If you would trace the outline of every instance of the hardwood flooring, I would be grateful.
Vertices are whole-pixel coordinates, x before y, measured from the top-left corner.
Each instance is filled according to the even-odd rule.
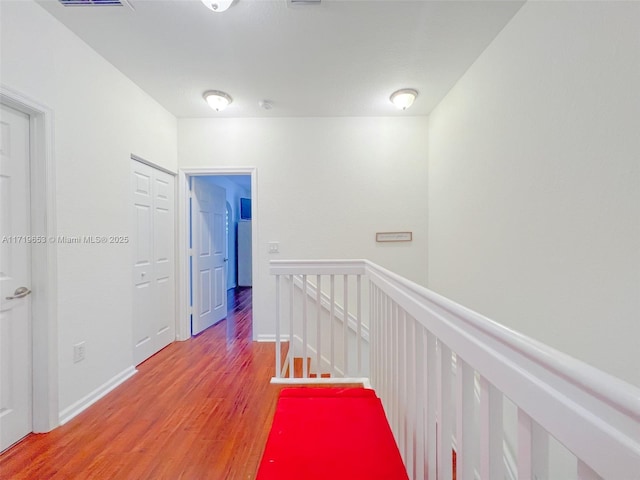
[[[270,427],[280,387],[268,383],[274,371],[274,349],[272,343],[251,342],[251,289],[240,289],[232,294],[228,318],[189,341],[173,343],[140,365],[136,375],[68,423],[47,434],[31,434],[0,456],[0,479],[125,479],[180,479],[245,480],[254,478]]]

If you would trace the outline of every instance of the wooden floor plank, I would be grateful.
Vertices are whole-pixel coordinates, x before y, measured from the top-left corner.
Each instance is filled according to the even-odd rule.
[[[230,299],[231,310],[227,319],[188,341],[173,343],[138,367],[139,373],[65,425],[47,434],[32,434],[0,456],[0,478],[5,479],[173,479],[215,479],[248,480],[254,477],[267,437],[280,387],[269,383],[275,362],[273,344],[251,342],[251,289],[239,289]]]

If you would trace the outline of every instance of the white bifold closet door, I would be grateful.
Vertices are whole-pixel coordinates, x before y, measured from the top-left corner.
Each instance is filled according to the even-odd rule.
[[[134,365],[139,364],[175,340],[175,213],[174,176],[132,159],[131,166],[133,209],[132,241],[133,261],[133,315]]]

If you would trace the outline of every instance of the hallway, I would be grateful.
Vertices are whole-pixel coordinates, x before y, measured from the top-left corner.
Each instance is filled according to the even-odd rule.
[[[173,343],[140,365],[135,376],[68,423],[47,434],[31,434],[0,456],[0,479],[152,479],[253,479],[265,444],[280,387],[268,384],[273,373],[274,355],[273,344],[252,342],[252,322],[251,289],[229,290],[229,313],[228,318],[188,341]]]

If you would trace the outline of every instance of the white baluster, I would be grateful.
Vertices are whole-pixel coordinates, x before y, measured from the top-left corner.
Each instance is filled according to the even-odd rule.
[[[307,327],[308,329],[307,306],[307,301],[308,297],[307,292],[307,274],[302,275],[302,280],[303,284],[302,291],[302,307],[303,313],[302,336],[303,334],[302,343],[303,341],[302,350],[302,366],[303,370],[302,377],[304,378],[308,378],[308,364],[307,360],[308,356],[307,350],[308,344]]]
[[[455,426],[456,426],[455,435],[455,451],[457,456],[457,460],[454,467],[456,471],[457,478],[461,478],[461,474],[463,469],[460,463],[462,457],[458,454],[463,450],[462,439],[463,431],[462,427],[463,403],[463,387],[462,360],[457,353],[454,353],[456,373],[454,377],[455,383],[455,410],[454,414],[456,419]]]
[[[503,440],[504,436],[503,423],[503,395],[485,378],[481,376],[480,381],[481,396],[480,401],[480,472],[481,480],[490,480],[495,478],[504,479],[504,453]]]
[[[363,377],[362,362],[362,319],[361,296],[362,292],[361,275],[357,275],[357,304],[356,308],[357,322],[357,331],[356,335],[357,347],[357,373],[358,377]]]
[[[377,334],[376,329],[375,306],[376,299],[375,298],[375,290],[371,282],[369,282],[369,325],[369,370],[370,382],[374,388],[377,384],[377,375],[375,361],[376,356],[375,345]]]
[[[375,346],[374,346],[376,334],[375,329],[375,314],[374,310],[375,302],[375,293],[370,282],[369,281],[368,290],[369,293],[368,298],[368,308],[369,316],[368,314],[369,336],[369,359],[368,359],[370,384],[375,385],[376,383],[376,377],[374,357],[375,357]]]
[[[344,376],[347,377],[349,376],[348,365],[348,327],[349,321],[348,298],[349,293],[348,282],[349,278],[348,275],[344,275],[343,278],[343,344],[343,348]]]
[[[450,348],[442,342],[440,345],[440,389],[438,443],[438,469],[439,473],[438,478],[442,480],[452,480],[452,390],[452,354]]]
[[[387,333],[386,326],[387,328],[386,315],[386,296],[381,290],[379,301],[380,302],[379,309],[380,313],[379,320],[380,332],[379,339],[380,343],[378,352],[380,367],[380,387],[381,387],[379,396],[383,399],[383,404],[386,404],[386,359],[386,339]]]
[[[276,275],[276,323],[275,328],[276,340],[275,363],[276,378],[281,378],[281,350],[280,327],[280,275]]]
[[[389,326],[388,317],[388,310],[387,306],[388,302],[388,297],[383,292],[381,295],[381,339],[381,349],[380,351],[381,359],[382,379],[381,384],[382,388],[381,393],[381,397],[386,407],[388,407],[388,372],[387,368],[388,364],[388,339],[389,335],[388,324]]]
[[[533,480],[532,469],[532,421],[529,415],[518,407],[518,427],[517,456],[517,462],[518,480]]]
[[[289,274],[290,287],[289,310],[290,329],[289,330],[289,347],[288,351],[289,361],[289,378],[294,378],[294,311],[294,297],[295,293],[294,276]]]
[[[416,360],[416,374],[415,378],[416,388],[416,478],[420,479],[425,478],[426,471],[425,442],[425,359],[424,336],[424,328],[414,320],[415,328],[414,340],[415,344]]]
[[[378,293],[377,288],[370,280],[369,284],[370,298],[370,344],[369,353],[371,369],[371,377],[373,382],[372,386],[377,389],[379,385],[380,372],[378,367],[379,353],[378,346],[380,333],[379,329],[378,308]]]
[[[519,408],[518,411],[518,476],[519,480],[548,480],[549,450],[549,444],[548,433],[539,425],[525,412]]]
[[[383,341],[384,337],[383,322],[383,296],[381,291],[377,288],[377,304],[376,308],[377,326],[377,335],[376,358],[378,374],[378,382],[381,388],[383,383]]]
[[[321,340],[321,311],[322,313],[321,296],[322,293],[321,288],[321,276],[317,274],[316,279],[316,345],[317,349],[316,360],[316,372],[317,378],[320,378],[322,369],[321,360],[322,341]]]
[[[416,440],[417,406],[416,402],[417,396],[417,387],[415,382],[416,374],[416,358],[415,347],[416,345],[414,341],[408,341],[406,345],[406,364],[407,368],[405,373],[407,380],[407,393],[408,397],[407,408],[407,423],[408,425],[407,438],[408,445],[406,450],[405,459],[406,465],[410,478],[417,480],[416,449]],[[407,328],[406,333],[407,339],[411,339],[415,338],[416,332],[416,320],[410,316],[407,316]]]
[[[396,304],[395,308],[394,325],[394,332],[395,348],[393,360],[394,364],[394,400],[395,422],[395,428],[394,432],[397,439],[398,437],[400,429],[400,424],[402,420],[401,415],[401,406],[400,377],[406,373],[401,368],[401,358],[403,354],[404,345],[400,343],[400,318],[404,311]]]
[[[330,344],[330,369],[332,376],[336,376],[335,365],[335,335],[334,331],[335,315],[335,275],[331,274],[330,277]]]
[[[387,378],[386,373],[386,357],[387,335],[387,309],[386,311],[387,299],[386,294],[380,290],[380,315],[379,320],[380,330],[380,346],[379,350],[381,377],[381,385],[383,390],[380,392],[386,396],[386,382]]]
[[[385,397],[388,407],[391,403],[393,394],[392,388],[393,378],[393,368],[392,357],[393,353],[392,336],[393,323],[392,322],[393,303],[392,298],[386,297],[387,303],[387,312],[385,318],[386,327],[387,333],[385,337],[386,350],[385,354],[386,362],[386,379],[385,383],[386,387],[386,392]]]
[[[407,419],[406,415],[407,397],[407,367],[406,348],[400,348],[398,360],[399,381],[399,385],[398,389],[399,393],[398,412],[400,419],[398,433],[398,446],[403,458],[406,458],[407,434]],[[398,319],[398,341],[401,346],[406,345],[408,341],[406,333],[407,314],[403,309]]]
[[[549,480],[549,435],[539,424],[532,420],[532,466],[533,478],[536,480]]]
[[[427,458],[428,470],[426,478],[432,479],[436,479],[437,437],[437,404],[439,396],[438,387],[438,364],[436,342],[435,336],[427,331],[427,406],[426,410],[427,422]]]
[[[398,430],[397,388],[398,380],[398,372],[397,367],[398,363],[397,359],[399,354],[398,343],[398,305],[393,301],[391,309],[390,325],[391,329],[390,344],[391,350],[389,359],[390,363],[390,400],[389,404],[390,410],[388,417],[390,421],[390,425],[396,439],[397,438]]]
[[[457,460],[456,462],[457,474],[456,478],[462,480],[474,480],[474,464],[475,452],[477,447],[476,436],[474,429],[475,401],[475,392],[474,371],[463,359],[460,355],[457,355],[457,359],[456,363],[457,371],[456,377],[458,386],[457,391],[458,403],[458,413],[456,442],[457,450]]]

